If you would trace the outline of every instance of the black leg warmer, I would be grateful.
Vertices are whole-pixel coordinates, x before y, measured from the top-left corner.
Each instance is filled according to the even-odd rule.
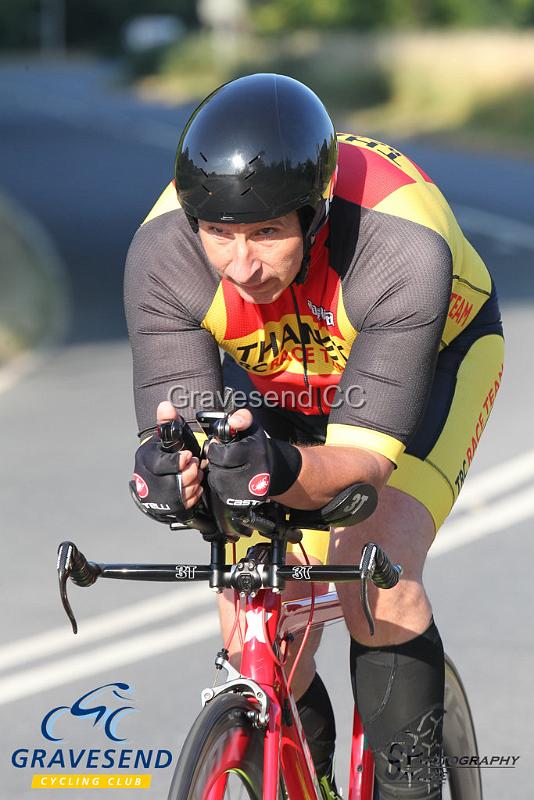
[[[336,735],[334,714],[328,693],[319,675],[316,673],[314,679],[305,693],[297,702],[297,707],[318,777],[331,774]]]
[[[382,800],[441,800],[441,772],[439,768],[442,742],[444,683],[444,654],[442,642],[433,619],[427,630],[416,638],[403,644],[372,649],[352,640],[350,659],[354,698],[361,717],[366,737],[375,755],[376,775]]]

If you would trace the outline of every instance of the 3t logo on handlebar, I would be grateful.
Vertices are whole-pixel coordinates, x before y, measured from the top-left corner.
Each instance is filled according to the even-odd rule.
[[[197,567],[193,565],[176,565],[176,572],[175,576],[177,580],[194,580]]]
[[[310,574],[311,566],[294,566],[292,570],[292,578],[296,580],[310,580]]]

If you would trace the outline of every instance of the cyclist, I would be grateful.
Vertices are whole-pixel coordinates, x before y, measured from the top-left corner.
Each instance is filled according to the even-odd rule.
[[[371,640],[352,585],[338,587],[351,639],[350,666],[355,698],[376,763],[381,798],[441,798],[439,770],[409,770],[410,756],[439,757],[442,733],[444,678],[443,646],[421,577],[428,549],[459,494],[500,385],[503,354],[502,328],[494,285],[485,265],[462,233],[444,197],[429,177],[399,150],[364,136],[337,134],[321,101],[304,85],[286,76],[259,74],[237,79],[216,90],[193,112],[180,138],[174,177],[134,237],[127,260],[125,302],[134,363],[135,400],[141,443],[136,455],[136,472],[150,488],[154,516],[182,513],[199,502],[204,472],[190,451],[162,455],[153,426],[156,407],[159,422],[181,414],[196,430],[195,408],[214,405],[223,384],[242,392],[243,406],[230,420],[244,438],[234,444],[210,444],[208,482],[226,504],[239,506],[274,498],[296,508],[319,508],[350,483],[370,482],[381,492],[377,512],[359,527],[332,530],[328,552],[324,534],[306,532],[305,545],[314,562],[355,563],[365,540],[376,540],[405,571],[397,588],[371,594],[378,630]],[[337,797],[332,770],[335,727],[329,696],[315,669],[312,646],[303,659],[296,688],[301,716],[325,796]],[[221,602],[221,620],[225,631],[232,620],[230,603]],[[226,352],[221,369],[219,346]]]

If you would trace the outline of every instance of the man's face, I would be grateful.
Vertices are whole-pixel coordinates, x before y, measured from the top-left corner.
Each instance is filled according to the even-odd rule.
[[[199,220],[199,235],[207,257],[220,276],[234,285],[238,293],[245,301],[258,304],[270,303],[277,299],[297,275],[301,265],[303,254],[303,239],[297,211],[272,220],[256,223],[215,223]]]

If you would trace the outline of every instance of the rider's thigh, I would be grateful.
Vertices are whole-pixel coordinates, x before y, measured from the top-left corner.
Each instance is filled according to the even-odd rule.
[[[428,550],[435,536],[434,523],[428,510],[410,495],[388,486],[380,493],[378,507],[374,514],[364,522],[347,528],[332,529],[329,557],[329,564],[359,564],[363,544],[372,541],[381,545],[393,562],[402,564],[403,570],[402,578],[396,588],[378,591],[374,585],[369,585],[369,598],[376,624],[376,635],[371,639],[359,597],[360,585],[356,583],[338,584],[337,589],[343,608],[347,625],[352,636],[363,644],[380,646],[408,641],[428,628],[432,612],[422,581],[423,568]]]
[[[487,398],[498,391],[502,375],[503,344],[502,329],[496,295],[491,296],[477,318],[477,324],[468,327],[440,352],[427,406],[416,432],[401,455],[385,489],[381,492],[377,511],[365,523],[335,533],[332,539],[329,560],[338,563],[358,563],[362,545],[367,541],[377,540],[393,560],[403,564],[404,574],[398,586],[391,590],[377,590],[372,586],[369,593],[378,622],[376,636],[371,639],[358,598],[358,585],[338,586],[352,638],[370,647],[403,643],[424,632],[430,620],[431,608],[422,584],[423,565],[435,531],[439,529],[454,505],[485,426],[490,409]]]

